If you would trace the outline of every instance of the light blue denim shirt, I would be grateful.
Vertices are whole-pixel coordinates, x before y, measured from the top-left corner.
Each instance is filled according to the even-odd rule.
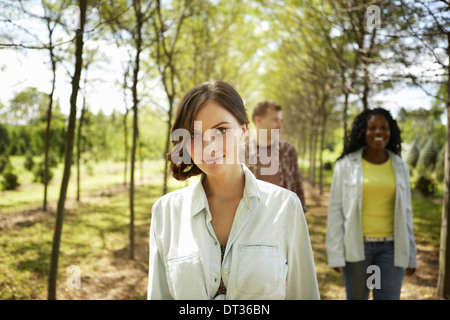
[[[212,219],[207,200],[201,181],[191,186],[164,195],[152,206],[152,218],[150,232],[150,243],[148,299],[319,299],[319,291],[308,229],[300,201],[296,194],[286,189],[256,179],[249,169],[242,165],[245,173],[245,185],[243,197],[239,203],[226,247],[222,264],[220,246],[211,224]],[[215,297],[222,276],[227,291],[225,295]]]
[[[363,181],[362,170],[362,156],[363,148],[339,160],[336,164],[331,187],[326,239],[329,267],[344,267],[346,261],[351,262],[361,261],[365,259],[361,217]],[[396,179],[395,211],[394,216],[394,266],[414,269],[417,265],[416,257],[417,253],[414,237],[409,176],[409,166],[398,156],[387,149],[391,161]]]

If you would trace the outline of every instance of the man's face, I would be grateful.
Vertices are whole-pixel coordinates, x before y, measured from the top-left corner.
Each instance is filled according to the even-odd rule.
[[[260,117],[256,117],[260,119],[255,119],[255,124],[258,130],[259,129],[267,129],[269,133],[271,129],[276,129],[281,130],[282,112],[282,110],[278,111],[273,108],[268,108],[266,112],[265,116]]]

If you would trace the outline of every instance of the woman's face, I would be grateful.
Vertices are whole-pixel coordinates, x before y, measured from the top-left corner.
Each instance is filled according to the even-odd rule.
[[[195,164],[206,174],[215,174],[224,173],[227,168],[226,164],[239,164],[238,159],[239,145],[247,130],[247,124],[241,125],[237,119],[232,113],[215,101],[209,99],[199,110],[194,120],[194,125],[191,131],[191,142],[188,151]]]
[[[366,144],[368,148],[375,150],[384,150],[389,142],[390,136],[390,130],[389,123],[383,115],[372,115],[368,120],[367,124],[366,135]]]

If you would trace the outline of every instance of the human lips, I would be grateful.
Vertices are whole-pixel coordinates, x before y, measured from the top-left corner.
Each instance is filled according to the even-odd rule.
[[[203,160],[206,164],[211,165],[216,163],[220,161],[223,157],[224,156],[218,156],[220,157],[208,158],[203,159]]]
[[[388,141],[389,140],[384,137],[375,137],[372,139],[372,143],[373,147],[384,147],[387,143]]]

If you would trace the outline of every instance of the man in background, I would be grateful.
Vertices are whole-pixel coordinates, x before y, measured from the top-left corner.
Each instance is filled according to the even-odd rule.
[[[245,146],[245,162],[247,166],[257,178],[277,185],[292,191],[297,194],[302,204],[305,214],[308,210],[305,201],[304,191],[302,183],[302,179],[298,164],[297,152],[295,148],[291,143],[279,139],[279,130],[281,129],[282,111],[282,107],[274,102],[270,101],[264,101],[259,103],[253,111],[252,118],[257,130],[256,138],[251,136]],[[267,159],[278,161],[276,164],[277,171],[269,169],[274,167],[272,161],[264,161]]]

